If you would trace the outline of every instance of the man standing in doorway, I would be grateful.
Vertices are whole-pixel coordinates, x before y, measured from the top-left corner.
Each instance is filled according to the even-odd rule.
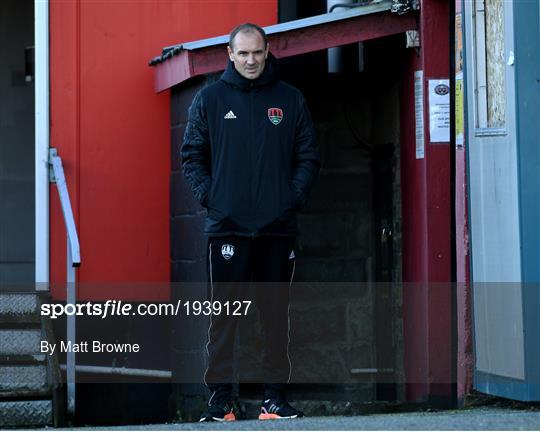
[[[289,338],[289,289],[294,274],[295,260],[294,244],[297,233],[296,212],[304,206],[319,169],[319,156],[313,124],[303,96],[300,91],[278,79],[276,61],[270,52],[265,30],[255,24],[247,23],[238,26],[231,32],[227,49],[230,61],[220,80],[200,90],[193,100],[181,150],[184,174],[198,200],[207,210],[205,233],[208,237],[208,266],[211,300],[221,302],[241,300],[250,281],[276,283],[256,288],[256,303],[259,310],[265,340],[264,391],[260,419],[301,417],[302,413],[289,405],[284,396],[285,384],[290,381],[291,367],[288,350]],[[201,421],[235,420],[231,400],[231,384],[233,380],[233,348],[239,317],[215,314],[211,316],[207,345],[208,367],[205,373],[205,382],[212,393]]]

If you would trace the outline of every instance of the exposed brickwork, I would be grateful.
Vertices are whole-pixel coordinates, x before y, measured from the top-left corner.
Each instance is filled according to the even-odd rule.
[[[171,267],[171,300],[174,302],[187,299],[202,300],[206,299],[206,290],[201,287],[205,285],[191,283],[207,281],[206,263],[206,240],[203,234],[203,224],[206,213],[194,197],[182,171],[180,152],[188,114],[188,110],[194,95],[205,83],[205,79],[197,79],[171,89],[171,163],[170,186]],[[204,349],[206,338],[207,320],[200,317],[188,317],[184,313],[172,320],[172,364],[173,382],[183,383],[191,381],[198,384],[189,385],[179,384],[174,386],[174,403],[179,409],[190,402],[190,395],[205,394],[204,386],[200,384],[205,370]]]

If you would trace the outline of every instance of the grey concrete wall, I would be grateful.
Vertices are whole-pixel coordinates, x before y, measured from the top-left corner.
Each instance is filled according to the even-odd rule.
[[[354,98],[346,94],[348,86],[331,81],[322,85],[327,90],[307,96],[316,126],[322,161],[320,175],[307,208],[299,217],[300,233],[298,241],[297,282],[323,282],[325,288],[315,289],[308,286],[293,286],[291,324],[291,354],[296,378],[300,380],[324,381],[330,377],[338,384],[355,383],[355,400],[375,400],[374,374],[353,374],[352,369],[374,368],[376,363],[375,316],[375,292],[373,287],[375,250],[374,235],[375,224],[373,207],[374,181],[370,151],[358,143],[358,137],[369,145],[373,145],[373,102],[368,94],[353,90]]]

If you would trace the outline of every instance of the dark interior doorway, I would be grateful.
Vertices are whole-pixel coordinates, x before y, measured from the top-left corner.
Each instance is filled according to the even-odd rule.
[[[404,401],[403,348],[401,298],[401,190],[400,127],[402,67],[406,52],[404,35],[399,35],[364,42],[362,72],[358,68],[360,52],[357,45],[344,46],[343,69],[340,73],[328,73],[326,50],[280,60],[281,78],[303,91],[314,120],[322,158],[322,167],[307,207],[298,216],[300,234],[297,240],[296,271],[291,296],[290,320],[291,328],[290,356],[294,370],[288,394],[294,399],[334,400],[346,402]],[[174,87],[171,94],[172,171],[171,175],[172,195],[171,242],[173,246],[172,281],[206,280],[205,249],[191,248],[189,257],[180,238],[203,243],[193,235],[204,219],[183,179],[178,154],[185,126],[187,109],[197,89],[219,77],[219,73]],[[248,376],[260,359],[260,347],[249,342],[260,340],[256,314],[252,314],[253,320],[245,319],[240,329],[238,370],[242,382],[257,382]],[[199,342],[185,339],[178,348],[177,356],[201,369],[203,347]],[[188,327],[187,323],[178,321],[178,334],[200,334],[199,340],[207,340],[207,326]],[[260,398],[260,386],[241,384],[239,390],[242,397]],[[203,387],[198,390],[182,385],[178,389],[181,400],[189,400],[189,394],[206,394]],[[180,289],[173,293],[173,298],[184,298],[195,293]]]
[[[0,93],[2,102],[0,106],[0,283],[5,287],[4,283],[31,282],[35,281],[35,233],[34,220],[35,216],[34,155],[34,59],[34,0],[1,0],[0,5],[0,51],[2,55],[0,66]]]
[[[400,111],[401,61],[405,53],[404,36],[400,35],[363,43],[363,71],[358,70],[359,51],[357,44],[344,47],[343,72],[328,74],[326,50],[280,60],[280,74],[282,78],[302,91],[308,103],[316,128],[322,159],[321,171],[313,190],[307,208],[298,215],[300,234],[297,241],[297,261],[295,279],[291,293],[291,339],[290,352],[293,365],[292,383],[290,393],[300,399],[337,399],[364,402],[401,400],[403,376],[401,301],[401,248]],[[333,384],[328,384],[329,373],[333,378]],[[318,377],[326,384],[316,384]]]
[[[291,58],[282,62],[283,77],[304,92],[316,124],[322,159],[321,172],[308,207],[299,218],[300,227],[297,282],[317,282],[330,283],[329,291],[318,297],[311,291],[308,296],[311,307],[321,307],[321,314],[335,314],[336,334],[326,340],[322,338],[320,349],[343,363],[353,385],[351,396],[358,400],[394,400],[398,398],[396,385],[402,372],[402,348],[400,312],[401,298],[397,283],[401,282],[401,265],[400,220],[401,216],[399,124],[401,75],[399,63],[405,52],[403,37],[399,35],[363,43],[363,70],[359,71],[359,51],[356,44],[344,47],[344,59],[342,73],[328,73],[326,51]],[[302,322],[302,317],[297,316],[296,329],[308,328],[320,321],[320,314],[313,313],[310,322]],[[335,292],[340,282],[350,283],[351,290],[341,295]],[[300,295],[296,304],[303,303]]]

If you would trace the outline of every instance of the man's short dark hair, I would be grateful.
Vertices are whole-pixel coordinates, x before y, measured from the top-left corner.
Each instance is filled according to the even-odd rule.
[[[251,23],[244,23],[237,26],[231,31],[229,39],[229,45],[233,50],[233,41],[236,35],[241,32],[251,32],[256,31],[260,34],[263,39],[265,47],[267,46],[268,42],[267,36],[264,30],[259,26],[255,24]]]

